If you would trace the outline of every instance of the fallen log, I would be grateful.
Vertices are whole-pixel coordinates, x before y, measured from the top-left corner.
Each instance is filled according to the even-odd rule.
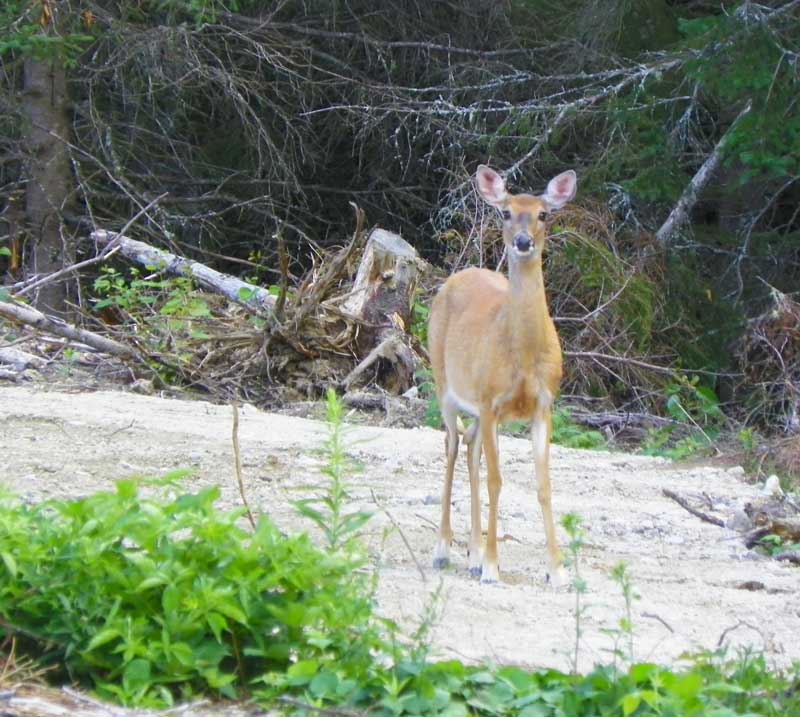
[[[192,276],[202,288],[221,294],[256,313],[271,314],[274,310],[277,299],[265,289],[212,269],[204,264],[172,254],[140,241],[104,230],[96,230],[89,236],[99,245],[105,245],[113,241],[123,255],[134,262],[179,276]]]
[[[9,365],[17,371],[22,371],[29,367],[40,368],[46,364],[46,361],[37,356],[22,351],[13,347],[0,348],[0,364]]]
[[[680,423],[676,420],[651,414],[628,412],[592,412],[577,410],[572,410],[570,416],[577,423],[595,428],[611,427],[617,429],[632,427],[672,426]]]
[[[140,359],[138,353],[132,348],[101,335],[72,325],[59,318],[49,316],[29,306],[8,302],[0,301],[0,317],[28,325],[43,331],[85,344],[101,352],[127,359]]]

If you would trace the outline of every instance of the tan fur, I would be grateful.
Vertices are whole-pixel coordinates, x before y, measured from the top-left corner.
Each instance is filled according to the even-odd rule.
[[[550,209],[542,199],[529,195],[508,196],[499,208],[509,210],[512,218],[504,223],[504,239],[508,248],[510,279],[491,270],[472,268],[457,272],[446,281],[433,302],[429,328],[429,346],[435,380],[447,430],[446,438],[448,461],[442,504],[442,519],[435,563],[440,566],[447,563],[447,547],[453,535],[450,526],[450,497],[458,435],[454,428],[453,394],[460,399],[460,408],[475,408],[480,426],[465,437],[468,443],[479,442],[468,450],[472,500],[472,531],[470,541],[470,570],[476,575],[478,568],[475,551],[481,551],[480,506],[477,492],[481,442],[487,465],[489,496],[489,523],[485,551],[481,564],[481,579],[489,583],[497,579],[497,507],[501,482],[496,436],[498,424],[511,420],[532,420],[538,493],[544,519],[550,572],[560,572],[561,556],[556,540],[550,503],[549,452],[552,401],[558,390],[562,372],[562,355],[556,330],[548,311],[542,275],[542,252],[545,241],[545,222],[538,220],[539,213]],[[536,248],[532,256],[519,256],[511,247],[514,234],[526,230]],[[527,224],[517,218],[532,217]]]

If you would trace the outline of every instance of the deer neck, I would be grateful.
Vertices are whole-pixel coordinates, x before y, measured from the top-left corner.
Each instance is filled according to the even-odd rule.
[[[549,315],[546,300],[541,259],[527,261],[509,261],[509,272],[510,292],[507,317],[511,352],[521,365],[529,365],[546,345],[548,327],[552,322]]]

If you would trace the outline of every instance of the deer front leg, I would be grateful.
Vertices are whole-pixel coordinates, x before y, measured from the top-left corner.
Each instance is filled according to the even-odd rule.
[[[476,418],[465,434],[464,440],[467,445],[468,465],[470,485],[471,511],[471,527],[468,551],[468,569],[471,577],[480,577],[483,552],[481,526],[481,515],[479,471],[482,447],[482,439],[480,429],[480,419]]]
[[[546,545],[549,577],[553,585],[557,587],[565,584],[567,580],[567,575],[562,563],[562,556],[557,541],[553,517],[551,498],[551,485],[549,473],[549,454],[552,425],[549,401],[546,405],[540,405],[535,414],[531,430],[537,487],[538,500],[541,508],[546,538]]]
[[[481,411],[480,428],[487,469],[487,479],[489,498],[489,511],[487,537],[481,571],[481,583],[496,583],[499,579],[497,536],[497,525],[500,490],[502,485],[502,480],[499,468],[499,458],[496,426],[498,421],[495,416],[489,412]]]
[[[458,451],[459,440],[457,429],[456,408],[443,402],[441,408],[446,430],[445,440],[447,463],[446,472],[441,501],[441,515],[439,535],[434,554],[433,565],[434,569],[441,569],[449,565],[449,553],[452,535],[450,512],[454,469]]]

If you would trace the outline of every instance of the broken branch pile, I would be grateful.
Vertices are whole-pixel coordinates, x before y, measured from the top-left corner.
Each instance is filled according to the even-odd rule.
[[[345,389],[374,382],[392,394],[409,390],[420,362],[418,343],[408,331],[419,272],[423,265],[413,247],[396,234],[378,229],[366,233],[363,212],[357,209],[357,227],[350,241],[339,251],[316,261],[296,288],[290,288],[286,271],[278,296],[265,289],[123,235],[96,230],[91,237],[99,247],[116,246],[121,255],[146,268],[146,277],[136,268],[127,275],[112,268],[102,287],[107,298],[97,304],[105,310],[85,317],[97,323],[104,316],[103,332],[87,331],[45,315],[14,299],[0,302],[0,317],[69,338],[133,363],[140,374],[154,371],[164,384],[179,383],[197,386],[224,400],[238,398],[257,403],[318,397],[331,384]]]
[[[762,314],[750,321],[743,336],[739,341],[735,351],[744,380],[738,388],[745,395],[749,395],[745,404],[749,406],[747,422],[756,417],[772,426],[780,426],[785,434],[800,434],[800,305],[787,295],[772,288],[771,295],[772,303]]]

